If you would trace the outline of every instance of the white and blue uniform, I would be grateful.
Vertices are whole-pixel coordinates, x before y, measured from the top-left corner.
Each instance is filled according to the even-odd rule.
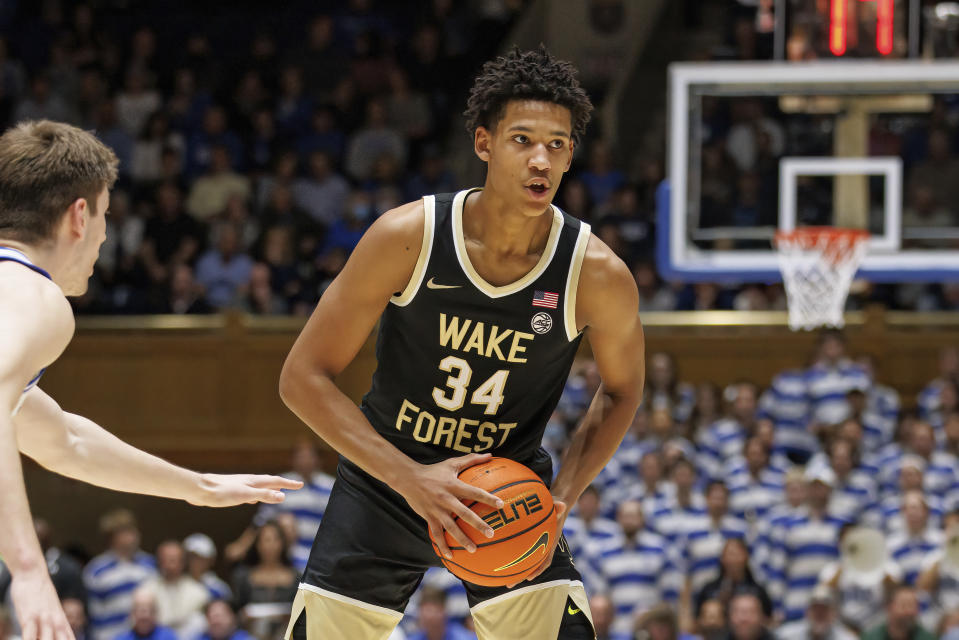
[[[861,418],[863,430],[863,438],[862,449],[867,452],[875,452],[887,444],[893,441],[896,428],[898,422],[901,403],[898,393],[892,388],[881,385],[874,385],[867,395],[866,407]]]
[[[725,418],[717,421],[708,427],[699,443],[699,455],[698,460],[702,470],[709,479],[723,479],[722,471],[730,460],[742,454],[744,444],[748,436],[746,427],[737,420],[730,418]]]
[[[774,449],[789,454],[794,454],[806,459],[819,449],[819,444],[812,432],[808,428],[810,409],[810,401],[805,373],[796,369],[779,373],[772,380],[769,388],[760,396],[758,416],[773,421],[775,429]]]
[[[785,520],[770,533],[771,552],[767,568],[769,584],[768,589],[778,611],[783,612],[786,621],[798,620],[804,616],[812,591],[818,581],[819,575],[825,566],[839,559],[838,537],[840,528],[847,522],[828,514],[822,517],[814,517],[807,508],[803,508],[798,516]]]
[[[941,530],[928,527],[920,535],[911,535],[903,529],[891,535],[888,540],[888,545],[891,558],[897,563],[902,571],[904,584],[914,585],[926,559],[943,548],[945,537]]]
[[[290,513],[294,516],[297,539],[293,541],[290,557],[292,563],[298,572],[302,572],[306,567],[314,539],[327,506],[334,481],[333,476],[320,472],[314,473],[308,482],[298,474],[291,472],[282,476],[290,479],[305,482],[301,489],[293,491],[284,490],[286,497],[282,503],[261,505],[254,521],[257,526],[261,526],[266,522],[282,513]]]
[[[469,605],[466,590],[462,582],[443,567],[430,567],[426,572],[419,587],[413,595],[405,611],[403,628],[409,633],[414,633],[419,609],[419,602],[424,586],[442,591],[446,594],[445,608],[449,619],[461,624],[469,615]]]
[[[926,467],[923,471],[923,490],[929,495],[938,497],[949,509],[956,501],[957,489],[959,489],[959,460],[953,455],[944,451],[934,451],[929,459],[923,459]],[[884,496],[896,495],[900,492],[898,484],[904,453],[901,448],[894,447],[887,449],[886,454],[878,460],[881,471],[881,491]]]
[[[772,541],[773,534],[788,521],[801,515],[803,507],[794,507],[787,503],[782,503],[773,507],[756,524],[752,533],[753,539],[750,548],[751,564],[757,579],[764,584],[769,581],[770,567],[773,546]]]
[[[627,501],[636,501],[641,503],[644,516],[647,522],[651,522],[653,515],[664,506],[669,504],[675,494],[675,487],[672,483],[661,481],[651,488],[641,481],[638,481],[626,484],[611,488],[604,494],[604,501],[602,509],[603,515],[614,520],[618,506]]]
[[[940,410],[940,397],[943,383],[941,379],[937,378],[929,382],[920,392],[917,397],[917,405],[919,410],[920,418],[925,421],[930,421]]]
[[[32,263],[26,255],[15,249],[8,247],[0,246],[0,262],[14,262],[22,265],[42,275],[48,279],[53,280],[48,272]],[[17,414],[26,396],[27,392],[37,385],[45,369],[41,369],[38,373],[33,376],[24,389],[22,394],[13,411],[13,415]]]
[[[689,505],[685,506],[680,505],[675,497],[670,501],[661,506],[654,514],[649,526],[665,538],[672,544],[676,544],[685,532],[691,531],[694,525],[700,522],[707,514],[705,497],[700,493],[693,493],[690,497]]]
[[[107,551],[90,561],[84,571],[84,583],[88,592],[89,617],[92,634],[95,640],[112,640],[122,632],[128,629],[128,619],[132,608],[134,591],[142,583],[156,575],[156,566],[153,556],[143,552],[137,552],[131,560],[120,559],[113,551]]]
[[[616,521],[607,518],[597,517],[588,522],[574,514],[566,519],[563,529],[563,533],[567,540],[571,554],[575,559],[595,555],[603,544],[622,535],[622,529]]]
[[[848,402],[846,397],[849,391],[857,389],[867,393],[873,384],[865,368],[848,360],[843,360],[831,367],[818,363],[809,368],[806,373],[806,379],[812,420],[824,424],[836,424],[848,415]]]
[[[200,582],[207,590],[210,596],[211,600],[218,599],[232,600],[233,595],[232,590],[227,583],[219,578],[213,571],[209,571],[200,576]]]
[[[748,527],[744,520],[730,515],[724,516],[718,524],[713,522],[708,515],[704,515],[679,539],[682,551],[683,569],[691,586],[691,591],[694,595],[720,574],[720,557],[726,541],[732,538],[746,539]]]
[[[749,523],[750,527],[756,527],[759,520],[763,518],[768,511],[777,504],[781,503],[784,497],[784,473],[770,467],[763,468],[756,478],[750,473],[747,466],[743,465],[732,468],[726,481],[729,492],[729,511]]]
[[[881,520],[885,528],[885,534],[892,535],[904,531],[906,527],[904,515],[902,513],[902,495],[896,494],[888,497],[881,502],[880,507]],[[937,496],[925,494],[925,501],[928,508],[928,526],[934,528],[940,528],[944,512],[943,503]]]
[[[647,609],[663,602],[676,606],[681,588],[682,578],[675,553],[667,541],[657,534],[643,530],[632,540],[622,537],[612,540],[605,545],[595,561],[595,570],[603,582],[604,590],[613,602],[615,613],[612,631],[631,633],[635,615]]]
[[[830,497],[829,511],[844,520],[877,529],[881,529],[881,517],[879,500],[875,479],[860,469],[854,469],[845,478],[838,478]]]

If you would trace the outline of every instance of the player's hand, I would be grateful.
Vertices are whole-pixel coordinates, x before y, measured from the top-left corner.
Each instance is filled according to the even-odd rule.
[[[562,536],[563,527],[568,511],[566,503],[554,498],[554,505],[557,522],[557,534],[542,561],[524,580],[531,581],[536,578],[551,565],[555,550],[558,543]],[[512,588],[520,583],[514,583],[506,586]]]
[[[210,474],[201,474],[197,493],[187,501],[197,506],[220,507],[228,507],[247,503],[254,504],[258,502],[271,503],[282,503],[285,497],[281,489],[295,490],[303,486],[303,482],[272,475],[237,474],[233,475]]]
[[[47,571],[47,567],[44,565],[36,570],[21,572],[13,577],[10,589],[12,602],[22,629],[21,640],[74,640],[74,636]]]
[[[457,474],[465,468],[484,462],[490,458],[490,454],[470,454],[464,456],[448,459],[432,465],[418,465],[408,479],[397,490],[407,501],[412,509],[425,520],[441,554],[448,559],[453,557],[445,540],[444,530],[448,532],[457,543],[471,552],[475,552],[475,545],[454,520],[456,516],[488,537],[492,537],[493,529],[463,503],[480,502],[495,508],[502,508],[503,501],[492,494],[457,479]]]

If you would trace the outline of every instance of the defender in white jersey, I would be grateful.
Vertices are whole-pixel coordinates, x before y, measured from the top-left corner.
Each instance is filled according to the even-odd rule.
[[[45,467],[69,477],[117,490],[181,499],[200,506],[229,506],[251,502],[281,502],[284,495],[278,490],[299,488],[300,483],[272,476],[200,474],[179,468],[126,444],[86,418],[65,412],[36,385],[45,369],[64,351],[74,332],[74,317],[65,296],[84,294],[105,234],[109,192],[117,176],[117,157],[91,134],[66,124],[40,121],[21,123],[0,136],[0,403],[0,487],[0,552],[12,575],[11,594],[25,640],[69,640],[74,637],[55,592],[33,527],[18,454],[23,453]]]

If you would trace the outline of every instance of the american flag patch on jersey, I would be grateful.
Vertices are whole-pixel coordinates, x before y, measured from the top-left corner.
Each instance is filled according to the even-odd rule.
[[[558,294],[553,292],[535,291],[532,301],[532,306],[542,307],[556,309],[558,304]]]

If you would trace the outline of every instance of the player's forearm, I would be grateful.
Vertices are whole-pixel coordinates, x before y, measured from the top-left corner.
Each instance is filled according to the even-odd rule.
[[[568,448],[562,460],[560,469],[552,488],[553,495],[572,506],[586,488],[607,464],[617,449],[633,420],[641,399],[640,393],[607,393],[602,386],[595,395],[584,418],[573,434]]]
[[[397,487],[401,479],[407,477],[415,462],[377,433],[361,411],[335,384],[329,377],[317,372],[301,371],[285,371],[281,377],[280,394],[286,406],[336,451],[374,477],[392,487]]]
[[[120,491],[198,502],[203,491],[203,475],[174,465],[158,457],[138,449],[123,441],[88,419],[78,415],[62,412],[64,436],[53,449],[34,457],[44,466],[60,474],[98,486]]]
[[[11,574],[15,576],[22,572],[41,569],[45,570],[45,561],[34,529],[27,499],[19,453],[11,422],[9,416],[2,416],[0,420],[0,487],[4,488],[0,496],[0,522],[2,526],[0,533],[0,556],[9,568]]]

